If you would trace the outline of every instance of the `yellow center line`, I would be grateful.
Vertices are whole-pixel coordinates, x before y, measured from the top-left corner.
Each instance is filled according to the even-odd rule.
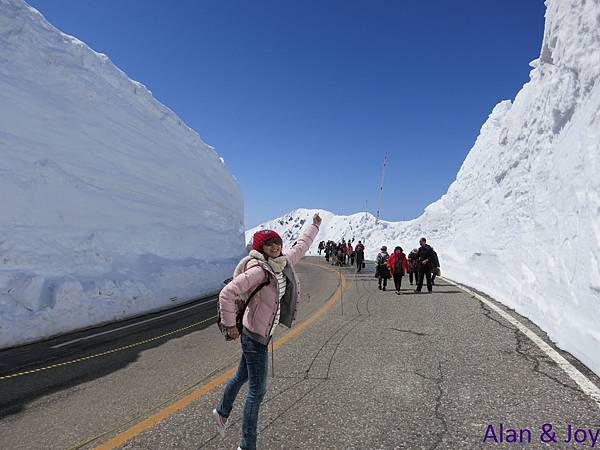
[[[221,375],[177,401],[167,406],[151,416],[96,447],[94,450],[111,450],[116,448],[185,407],[195,400],[212,390],[219,385],[226,382],[236,371],[238,367],[233,367]],[[277,349],[296,336],[327,312],[339,299],[346,285],[345,277],[340,272],[312,263],[304,263],[316,266],[320,268],[337,272],[340,280],[340,284],[329,300],[310,316],[287,333],[273,343],[273,348]]]
[[[203,320],[193,323],[189,325],[157,336],[124,346],[116,348],[99,353],[86,356],[34,369],[3,376],[0,376],[0,381],[13,378],[19,377],[65,366],[75,364],[99,357],[105,356],[140,346],[141,345],[161,339],[205,323],[215,319],[216,315]]]

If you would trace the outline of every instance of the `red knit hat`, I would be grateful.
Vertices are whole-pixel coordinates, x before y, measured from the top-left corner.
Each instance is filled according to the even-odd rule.
[[[282,242],[280,235],[276,231],[272,230],[260,230],[253,235],[252,245],[252,249],[261,252],[263,251],[263,246],[264,242],[270,239],[277,239]]]

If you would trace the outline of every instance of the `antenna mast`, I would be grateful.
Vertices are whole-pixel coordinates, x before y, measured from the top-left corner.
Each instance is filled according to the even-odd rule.
[[[387,158],[388,154],[386,151],[384,158],[383,168],[382,169],[380,185],[378,195],[377,205],[376,222],[374,223],[378,224],[381,206],[381,199],[383,191],[385,170],[387,163]]]

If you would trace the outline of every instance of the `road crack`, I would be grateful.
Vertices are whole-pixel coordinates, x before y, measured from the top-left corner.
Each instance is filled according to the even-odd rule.
[[[429,334],[415,331],[411,330],[407,330],[390,327],[389,329],[400,332],[412,334],[422,337],[423,336],[429,336]]]
[[[511,331],[514,336],[516,343],[514,353],[515,353],[525,360],[533,364],[532,370],[536,373],[551,380],[561,386],[575,393],[580,397],[585,395],[578,389],[564,382],[542,370],[541,370],[543,359],[547,359],[547,355],[534,355],[528,352],[533,348],[537,348],[529,339],[529,338],[516,327],[504,323],[492,315],[494,312],[481,301],[479,303],[485,317],[506,329]],[[509,354],[514,352],[505,352]]]
[[[441,425],[441,430],[435,435],[436,437],[432,445],[429,450],[437,449],[443,440],[444,436],[448,434],[448,425],[445,416],[442,412],[442,399],[444,394],[442,386],[444,378],[442,367],[442,361],[438,361],[438,377],[434,378],[420,373],[416,370],[415,374],[435,384],[437,391],[435,398],[435,416]]]
[[[546,359],[546,355],[535,356],[527,352],[535,346],[531,344],[525,348],[525,344],[530,342],[526,336],[515,328],[514,333],[517,344],[515,350],[516,353],[529,362],[533,363],[533,371],[538,374],[547,378],[561,386],[575,393],[579,396],[585,398],[585,395],[579,389],[569,385],[542,370],[541,371],[542,363],[541,359]]]

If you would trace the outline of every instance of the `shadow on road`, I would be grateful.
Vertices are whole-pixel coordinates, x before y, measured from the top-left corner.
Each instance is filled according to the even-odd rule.
[[[82,332],[0,352],[0,376],[34,370],[94,355],[141,342],[185,327],[212,317],[216,315],[216,297],[213,301],[205,302],[191,313],[176,315],[110,335],[83,341],[58,349],[52,349],[56,344],[80,337],[87,332]],[[0,419],[23,412],[27,404],[38,398],[100,378],[119,370],[136,361],[142,352],[152,349],[196,331],[204,329],[214,324],[215,318],[197,325],[153,341],[112,353],[74,363],[16,377],[0,380]],[[100,332],[106,328],[115,327],[119,323],[87,331],[88,334]]]

